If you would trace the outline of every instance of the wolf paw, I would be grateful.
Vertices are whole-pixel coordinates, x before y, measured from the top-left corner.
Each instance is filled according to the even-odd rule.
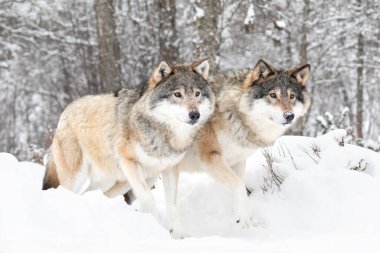
[[[176,229],[175,231],[174,229],[170,229],[170,235],[171,235],[173,239],[185,239],[183,238],[188,237],[183,231]]]

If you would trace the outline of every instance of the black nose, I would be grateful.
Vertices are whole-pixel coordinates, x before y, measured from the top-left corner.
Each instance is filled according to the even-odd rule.
[[[189,114],[189,118],[191,119],[191,123],[196,123],[200,117],[200,113],[197,111],[191,111]]]
[[[283,116],[288,124],[290,122],[294,119],[295,116],[294,113],[290,112],[284,112]]]

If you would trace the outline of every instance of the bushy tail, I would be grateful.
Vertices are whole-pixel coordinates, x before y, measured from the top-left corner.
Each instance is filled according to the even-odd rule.
[[[42,190],[46,190],[52,188],[56,188],[59,186],[59,182],[57,173],[56,166],[53,159],[52,158],[51,154],[48,155],[48,160],[46,164],[45,177],[44,175]]]

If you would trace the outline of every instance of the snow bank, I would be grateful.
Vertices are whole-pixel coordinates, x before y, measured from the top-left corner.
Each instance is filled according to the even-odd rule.
[[[258,226],[243,230],[232,220],[232,198],[229,191],[205,174],[182,174],[180,180],[180,208],[185,230],[192,237],[182,240],[172,240],[165,228],[165,206],[161,181],[154,191],[158,208],[156,217],[136,211],[137,205],[127,206],[121,197],[112,199],[105,198],[99,191],[89,192],[81,196],[76,195],[62,188],[45,191],[40,190],[44,167],[32,163],[20,162],[10,154],[0,153],[0,252],[152,252],[192,252],[196,251],[205,252],[215,250],[225,252],[379,252],[380,224],[380,155],[367,149],[349,145],[340,146],[340,141],[346,133],[340,129],[318,138],[284,136],[270,149],[257,151],[249,160],[246,183],[254,192],[250,197],[251,210]],[[269,154],[273,159],[272,167],[274,172],[284,181],[278,186],[268,183],[268,170],[264,154]]]

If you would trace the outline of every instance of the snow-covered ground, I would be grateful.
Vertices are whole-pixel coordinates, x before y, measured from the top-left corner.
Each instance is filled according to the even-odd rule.
[[[154,191],[158,208],[156,217],[136,211],[137,203],[131,206],[126,205],[121,197],[108,199],[98,191],[88,192],[81,196],[72,193],[62,188],[45,191],[40,190],[44,167],[31,163],[18,161],[12,155],[0,152],[0,253],[23,252],[193,252],[303,252],[380,252],[380,154],[355,146],[338,144],[346,132],[337,130],[317,138],[284,136],[272,148],[265,151],[259,151],[249,159],[246,183],[253,191],[250,197],[251,211],[255,219],[256,226],[248,229],[242,229],[232,221],[232,201],[230,192],[205,174],[182,174],[180,180],[180,208],[185,230],[191,236],[183,240],[173,240],[165,228],[165,205],[162,186],[159,180]],[[283,182],[279,189],[269,172],[266,157],[273,160],[272,167],[278,181]]]

